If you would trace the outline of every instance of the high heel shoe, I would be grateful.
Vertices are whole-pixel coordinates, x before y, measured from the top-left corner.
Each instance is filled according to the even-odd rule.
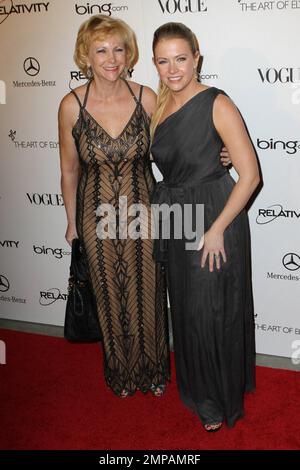
[[[220,430],[222,426],[223,423],[221,422],[218,423],[204,424],[204,427],[207,432],[216,432]]]
[[[157,397],[161,397],[164,393],[166,388],[166,385],[164,384],[160,384],[158,385],[152,384],[150,388],[151,391],[153,395]]]

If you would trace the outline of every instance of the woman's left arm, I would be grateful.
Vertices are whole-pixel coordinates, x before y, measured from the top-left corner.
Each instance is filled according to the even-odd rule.
[[[258,165],[255,153],[251,142],[240,114],[233,102],[226,96],[219,94],[215,100],[213,110],[213,121],[216,129],[229,152],[231,157],[232,164],[238,175],[238,180],[231,193],[223,210],[207,232],[204,237],[204,247],[201,265],[204,266],[206,261],[207,256],[209,256],[209,266],[211,271],[213,270],[214,256],[217,257],[216,267],[220,267],[219,255],[221,254],[225,262],[226,260],[226,254],[224,248],[223,234],[225,230],[246,205],[250,197],[259,183],[260,179]]]

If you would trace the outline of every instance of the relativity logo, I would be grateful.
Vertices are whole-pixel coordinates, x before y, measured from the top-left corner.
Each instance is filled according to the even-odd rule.
[[[207,12],[207,6],[206,1],[202,0],[158,0],[159,5],[161,9],[164,14],[187,13],[194,13]]]
[[[67,299],[67,294],[65,294],[61,293],[60,289],[56,288],[51,288],[46,291],[40,291],[39,305],[43,306],[47,306],[51,305],[57,301],[66,301]]]
[[[0,25],[11,15],[17,14],[18,15],[22,14],[41,13],[48,12],[48,9],[50,2],[29,3],[25,4],[26,3],[21,3],[15,4],[13,0],[0,0]]]
[[[79,70],[71,70],[70,73],[70,84],[74,79],[74,81],[79,82],[83,80],[87,80],[87,77]],[[133,78],[132,77],[134,70],[135,69],[130,69],[129,68],[128,73],[129,78]]]
[[[269,208],[264,208],[258,209],[258,215],[256,219],[256,223],[262,225],[270,223],[279,218],[284,220],[289,219],[299,220],[300,216],[300,212],[298,212],[294,210],[288,210],[284,209],[282,205],[278,204],[275,204],[268,207]]]

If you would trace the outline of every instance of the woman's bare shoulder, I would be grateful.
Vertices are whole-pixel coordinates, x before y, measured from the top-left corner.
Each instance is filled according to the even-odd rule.
[[[145,110],[150,117],[152,116],[152,115],[155,111],[157,100],[157,96],[155,92],[149,86],[143,85],[142,100],[142,104]],[[138,97],[140,92],[141,84],[132,81],[128,81],[129,84],[136,96]]]

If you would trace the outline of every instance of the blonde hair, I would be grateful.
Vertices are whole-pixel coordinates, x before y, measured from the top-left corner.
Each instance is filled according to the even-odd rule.
[[[99,14],[93,16],[81,24],[77,36],[74,55],[74,60],[79,69],[86,77],[88,73],[87,59],[90,46],[94,40],[101,40],[113,34],[119,34],[125,46],[127,59],[127,66],[126,75],[128,70],[134,67],[138,60],[139,54],[135,32],[122,20]]]
[[[197,66],[197,78],[201,68],[200,52],[198,40],[194,33],[186,26],[182,23],[176,22],[168,22],[157,29],[154,34],[152,46],[153,54],[155,57],[155,49],[159,41],[163,39],[171,39],[178,38],[186,40],[189,45],[191,50],[194,55],[198,52],[199,54],[199,60]],[[150,128],[151,139],[153,138],[155,130],[159,122],[169,98],[170,92],[169,88],[160,79],[159,84],[156,110],[152,117]]]

